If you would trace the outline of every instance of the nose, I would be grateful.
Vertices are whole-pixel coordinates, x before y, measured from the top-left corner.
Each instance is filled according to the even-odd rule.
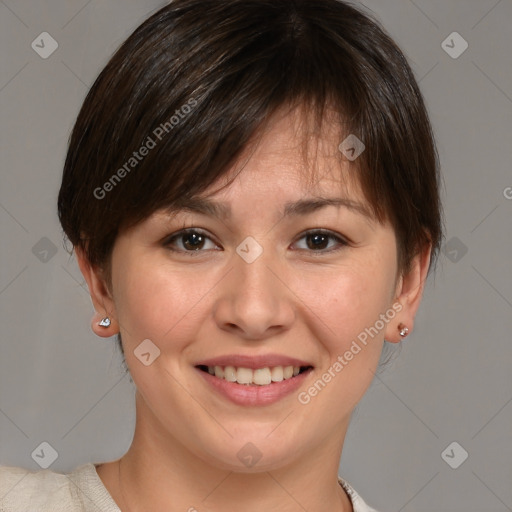
[[[235,334],[240,338],[248,340],[263,340],[290,329],[294,321],[296,314],[293,301],[293,292],[287,287],[283,266],[270,251],[265,250],[261,256],[249,264],[236,254],[233,259],[233,267],[220,284],[220,291],[214,307],[214,319],[220,329]]]

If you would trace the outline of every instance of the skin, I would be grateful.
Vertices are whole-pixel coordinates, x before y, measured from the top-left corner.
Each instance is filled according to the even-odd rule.
[[[389,223],[382,224],[346,207],[329,206],[302,216],[282,218],[283,203],[314,196],[347,198],[366,205],[350,162],[344,160],[340,168],[339,135],[331,125],[322,130],[313,167],[320,178],[312,188],[304,180],[297,136],[299,110],[277,115],[252,152],[246,155],[242,171],[235,164],[236,178],[228,187],[218,191],[224,180],[201,195],[230,206],[233,216],[221,220],[209,215],[183,212],[171,216],[160,211],[117,237],[112,254],[112,283],[106,283],[100,269],[91,267],[81,250],[77,249],[78,262],[89,287],[96,313],[91,326],[97,335],[107,337],[121,331],[126,360],[136,387],[136,427],[132,444],[123,458],[97,466],[99,476],[122,510],[134,512],[145,510],[196,511],[352,511],[350,500],[337,482],[338,466],[351,413],[371,383],[384,342],[400,342],[398,323],[403,323],[412,331],[431,255],[428,245],[414,258],[409,274],[398,273],[395,231]],[[401,311],[306,405],[299,403],[296,391],[274,404],[256,407],[235,405],[209,387],[193,367],[199,360],[229,354],[282,354],[308,361],[314,368],[298,391],[307,390],[350,346],[357,336],[394,305],[401,304]],[[208,237],[194,257],[185,254],[188,237],[176,239],[173,253],[163,241],[186,226],[201,229]],[[347,239],[347,246],[330,237],[320,249],[309,248],[305,230],[325,229]],[[160,348],[160,357],[147,367],[134,356],[135,348],[147,338]],[[264,248],[261,256],[249,264],[234,251],[250,235]],[[244,467],[236,453],[250,441],[263,455],[253,468]],[[109,329],[96,325],[107,314],[113,320]]]

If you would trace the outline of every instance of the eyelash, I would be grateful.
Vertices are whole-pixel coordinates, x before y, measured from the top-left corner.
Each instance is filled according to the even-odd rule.
[[[338,251],[349,245],[349,242],[337,234],[331,231],[323,229],[314,229],[303,232],[297,242],[308,236],[315,235],[323,235],[335,240],[339,245],[337,248],[331,249],[312,250],[308,249],[299,249],[299,250],[308,252],[316,256],[320,256]],[[176,240],[189,234],[197,234],[202,236],[213,242],[210,236],[202,230],[197,228],[186,228],[171,235],[164,240],[163,245],[173,252],[180,253],[184,253],[189,256],[194,257],[206,251],[202,249],[194,250],[173,249],[170,245]]]

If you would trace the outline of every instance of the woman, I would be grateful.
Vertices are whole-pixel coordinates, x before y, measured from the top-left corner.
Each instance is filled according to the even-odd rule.
[[[96,311],[91,327],[99,337],[117,336],[136,389],[136,429],[130,449],[119,460],[81,466],[68,475],[9,468],[1,469],[2,510],[211,511],[251,510],[368,512],[373,510],[337,472],[350,415],[372,381],[385,340],[395,344],[412,332],[426,277],[436,257],[442,235],[437,154],[427,112],[416,82],[402,52],[372,18],[338,0],[175,0],[145,21],[119,49],[94,83],[81,109],[70,140],[58,202],[60,223],[74,248]]]

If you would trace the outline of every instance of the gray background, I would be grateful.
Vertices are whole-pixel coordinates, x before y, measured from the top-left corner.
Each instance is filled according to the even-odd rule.
[[[511,217],[512,209],[512,59],[512,2],[508,0],[368,0],[363,3],[375,13],[408,56],[425,95],[438,142],[444,179],[443,195],[446,213],[446,242],[435,278],[430,280],[414,331],[390,364],[376,376],[370,390],[356,410],[346,441],[340,472],[375,508],[386,511],[512,511],[512,331]],[[93,306],[75,261],[65,252],[56,213],[56,201],[69,132],[90,85],[115,49],[146,17],[165,3],[157,0],[0,0],[2,159],[0,204],[1,268],[0,280],[1,336],[0,379],[0,464],[40,469],[30,454],[45,440],[59,453],[50,469],[65,472],[82,463],[113,460],[128,450],[134,426],[133,385],[123,371],[113,341],[96,338],[89,329]],[[40,57],[30,45],[43,32],[49,32],[60,46],[47,60]],[[457,38],[441,44],[455,30],[468,42],[468,49],[455,59],[442,48],[450,45],[452,53],[463,48]],[[454,440],[459,444],[442,458],[442,453]],[[460,464],[464,449],[470,455],[456,470],[449,466]]]

